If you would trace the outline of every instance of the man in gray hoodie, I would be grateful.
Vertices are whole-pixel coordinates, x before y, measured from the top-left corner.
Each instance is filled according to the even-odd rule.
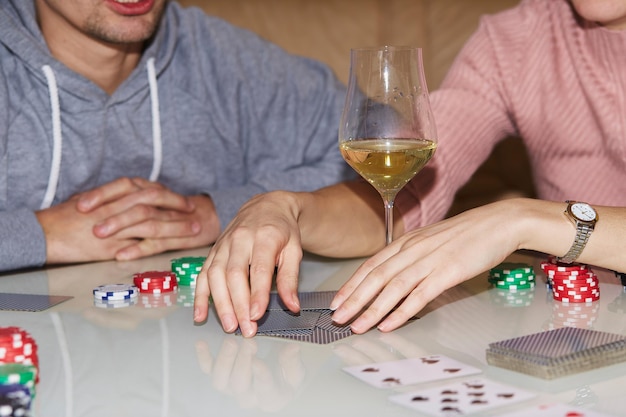
[[[197,247],[212,243],[244,202],[258,193],[276,189],[313,190],[354,176],[337,151],[337,131],[345,90],[326,66],[305,58],[293,56],[254,35],[194,9],[185,9],[172,0],[1,0],[0,5],[0,271],[56,263],[68,263],[112,259],[132,259],[174,249]]]

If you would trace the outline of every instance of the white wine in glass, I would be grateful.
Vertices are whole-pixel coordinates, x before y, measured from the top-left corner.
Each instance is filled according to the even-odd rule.
[[[436,129],[431,110],[423,69],[421,48],[384,46],[351,50],[351,63],[347,94],[339,131],[339,145],[341,153],[346,162],[376,189],[382,196],[385,208],[386,244],[391,243],[393,234],[393,206],[396,195],[427,163],[435,152],[437,145]]]

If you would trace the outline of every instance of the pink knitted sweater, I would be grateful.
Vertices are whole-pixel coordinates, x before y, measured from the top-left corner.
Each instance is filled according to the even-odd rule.
[[[454,195],[488,156],[498,141],[512,135],[522,137],[530,156],[536,190],[540,198],[557,201],[575,199],[602,205],[626,205],[626,31],[611,31],[591,23],[579,21],[567,0],[523,0],[517,7],[482,19],[479,28],[460,53],[439,90],[430,95],[439,138],[437,153],[424,170],[399,193],[396,202],[408,230],[442,219],[451,205]]]

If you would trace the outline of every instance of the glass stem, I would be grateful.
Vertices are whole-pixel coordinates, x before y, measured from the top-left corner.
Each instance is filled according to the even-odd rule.
[[[388,245],[392,242],[393,238],[393,219],[394,197],[383,197],[385,209],[385,217],[386,239],[386,245]]]

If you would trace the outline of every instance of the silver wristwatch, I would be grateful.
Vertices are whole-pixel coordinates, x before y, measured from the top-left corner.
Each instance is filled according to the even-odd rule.
[[[574,225],[576,229],[576,235],[573,243],[569,250],[564,256],[557,258],[557,261],[563,263],[572,263],[579,257],[585,247],[598,219],[597,211],[587,203],[567,200],[568,205],[564,213]]]

